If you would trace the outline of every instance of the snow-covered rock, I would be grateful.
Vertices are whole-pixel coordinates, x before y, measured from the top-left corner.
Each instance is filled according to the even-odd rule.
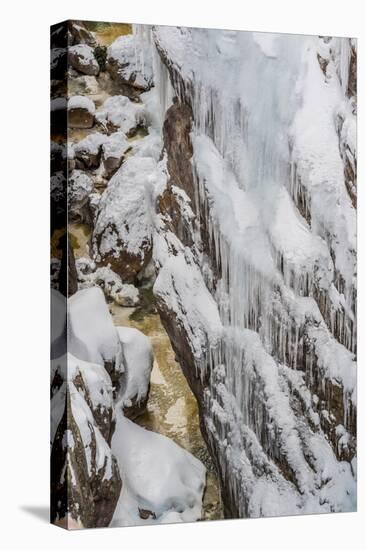
[[[68,61],[71,66],[77,71],[86,75],[98,75],[100,70],[99,65],[94,55],[94,50],[89,46],[85,44],[77,44],[77,45],[69,47],[68,52]]]
[[[91,169],[99,167],[101,158],[101,153],[102,145],[105,143],[107,136],[99,132],[95,132],[90,134],[83,139],[76,143],[72,145],[72,150],[74,158],[77,161],[78,167]]]
[[[152,228],[151,223],[150,196],[154,187],[164,176],[164,166],[150,157],[143,156],[139,157],[132,156],[127,159],[109,182],[108,186],[100,201],[93,236],[93,256],[97,264],[106,265],[110,264],[112,270],[120,275],[123,281],[132,282],[149,261],[151,257],[151,234]]]
[[[117,95],[108,98],[98,110],[95,117],[102,126],[109,130],[114,130],[118,129],[127,134],[133,133],[137,127],[144,124],[144,107],[140,104],[134,103],[127,97],[123,95]]]
[[[123,160],[125,152],[129,149],[130,146],[125,136],[124,132],[118,131],[109,136],[107,140],[103,143],[102,148],[102,153],[104,168],[108,177],[110,177],[120,166]]]
[[[123,160],[125,153],[130,147],[125,135],[121,130],[108,135],[98,132],[91,133],[83,139],[72,145],[72,150],[74,159],[77,166],[92,169],[99,168],[102,159],[107,178],[119,167]]]
[[[70,221],[84,220],[86,217],[82,210],[88,205],[89,196],[92,191],[94,186],[93,181],[85,172],[78,170],[74,170],[68,178],[68,209]]]
[[[132,307],[137,305],[139,302],[139,290],[132,284],[123,283],[121,278],[108,267],[103,267],[97,268],[95,262],[94,262],[87,258],[81,258],[76,261],[76,266],[78,274],[79,289],[88,288],[94,286],[98,286],[103,290],[106,297],[111,298],[120,306]]]
[[[91,128],[94,124],[95,106],[93,101],[85,96],[72,96],[68,101],[67,105],[68,111],[68,124],[69,128]]]
[[[150,45],[140,41],[136,34],[131,34],[118,37],[109,47],[107,51],[107,69],[111,75],[120,85],[125,94],[131,97],[137,97],[140,92],[145,91],[151,87],[153,83],[152,64],[152,54]]]
[[[113,431],[113,401],[111,380],[103,366],[85,362],[68,354],[66,368],[59,362],[54,361],[51,392],[52,494],[51,516],[53,522],[58,522],[65,518],[73,521],[84,527],[104,527],[109,525],[121,490],[122,484],[117,462],[110,449],[110,444]]]
[[[150,377],[153,364],[153,353],[152,346],[148,337],[138,330],[130,327],[118,327],[117,331],[122,344],[125,362],[124,384],[117,399],[116,407],[121,406],[126,417],[133,419],[144,411],[147,403],[150,385]]]
[[[112,379],[113,383],[119,383],[121,373],[124,371],[122,347],[116,329],[113,324],[102,290],[97,287],[92,287],[77,291],[68,301],[68,349],[71,354],[79,359],[104,366]]]
[[[144,525],[152,523],[162,523],[195,521],[201,519],[203,493],[205,485],[205,468],[202,463],[186,451],[164,436],[146,430],[136,425],[117,411],[116,418],[116,428],[112,441],[112,450],[118,461],[122,475],[123,488],[110,526],[121,526]]]

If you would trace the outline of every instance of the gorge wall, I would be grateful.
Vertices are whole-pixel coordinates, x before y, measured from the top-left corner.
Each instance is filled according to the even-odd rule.
[[[202,430],[221,477],[223,499],[227,517],[240,517],[353,510],[356,504],[356,363],[356,245],[355,236],[356,177],[355,126],[356,104],[356,51],[354,41],[346,39],[285,36],[159,27],[141,32],[141,41],[149,40],[154,53],[155,82],[164,114],[163,133],[169,183],[157,199],[153,255],[158,274],[154,289],[158,302],[159,312],[185,374],[199,402]]]
[[[51,117],[63,124],[66,135],[61,142],[57,131],[52,138],[51,202],[53,211],[51,276],[54,313],[51,386],[52,454],[52,520],[87,527],[200,520],[207,468],[198,459],[168,438],[140,427],[134,420],[145,410],[149,397],[153,357],[149,340],[136,329],[121,326],[118,320],[127,317],[118,308],[157,308],[180,366],[197,400],[202,433],[219,476],[225,517],[253,517],[356,510],[356,342],[356,215],[357,191],[356,126],[356,43],[353,39],[135,25],[103,48],[100,35],[80,22],[68,22],[62,44],[58,27],[53,31]]]

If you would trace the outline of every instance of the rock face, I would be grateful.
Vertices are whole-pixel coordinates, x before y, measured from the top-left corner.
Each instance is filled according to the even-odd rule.
[[[69,47],[68,52],[68,61],[70,66],[79,72],[86,75],[93,76],[97,76],[100,70],[98,62],[95,58],[93,49],[89,46],[85,44],[77,44],[77,45]]]
[[[184,372],[199,403],[202,430],[221,477],[222,494],[227,518],[352,510],[356,509],[355,290],[355,198],[356,188],[355,151],[354,44],[346,39],[310,39],[296,45],[264,42],[260,38],[244,32],[239,41],[236,33],[165,28],[154,28],[153,39],[178,100],[166,112],[164,124],[164,144],[167,155],[168,183],[157,198],[157,221],[155,225],[153,257],[159,273],[154,288],[158,310]],[[295,81],[302,104],[281,99],[290,98]],[[236,86],[226,68],[228,54],[235,71]],[[207,55],[204,69],[197,51]],[[280,105],[281,114],[272,109],[273,104]],[[245,85],[250,71],[250,88]]]
[[[112,388],[110,379],[103,367],[82,361],[68,355],[67,366],[67,377],[55,360],[51,388],[52,400],[59,401],[60,405],[53,405],[53,424],[56,428],[53,439],[52,454],[53,473],[52,477],[53,497],[51,516],[53,522],[66,516],[68,521],[73,520],[81,527],[105,527],[109,525],[122,487],[122,483],[117,463],[110,449],[110,445],[113,432]],[[62,416],[58,423],[55,417],[60,411]],[[64,410],[59,411],[62,405]]]

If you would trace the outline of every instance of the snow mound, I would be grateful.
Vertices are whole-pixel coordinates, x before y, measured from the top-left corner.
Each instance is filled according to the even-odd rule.
[[[112,440],[112,451],[118,461],[123,481],[123,488],[110,526],[145,525],[151,523],[166,523],[178,521],[195,521],[201,518],[202,500],[205,483],[206,470],[202,463],[186,451],[164,436],[146,430],[134,424],[117,411],[116,418],[116,428]]]
[[[95,115],[95,105],[93,101],[87,97],[85,96],[77,95],[70,98],[69,99],[67,105],[68,106],[68,110],[81,109],[88,111],[91,115]]]
[[[126,384],[122,391],[116,405],[122,405],[122,408],[128,407],[134,404],[138,405],[146,399],[148,393],[150,381],[150,376],[153,364],[153,351],[150,339],[137,329],[129,327],[117,327],[117,331],[122,344],[125,361],[125,370]]]
[[[96,113],[96,118],[99,123],[105,127],[111,125],[116,128],[118,128],[126,134],[133,130],[139,125],[143,125],[145,120],[144,115],[144,107],[140,104],[131,101],[128,97],[121,95],[117,95],[111,97],[106,100]]]
[[[113,324],[102,290],[96,286],[78,291],[68,299],[68,350],[74,356],[85,361],[98,364],[103,366],[107,363],[112,363],[116,371],[123,371],[123,358],[121,346],[116,329]]]

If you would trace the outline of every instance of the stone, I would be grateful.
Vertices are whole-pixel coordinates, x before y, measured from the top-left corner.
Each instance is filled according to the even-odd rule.
[[[68,59],[69,65],[80,73],[91,76],[98,76],[100,69],[99,64],[95,58],[93,49],[89,46],[85,44],[77,44],[79,45],[71,46],[68,50]]]

